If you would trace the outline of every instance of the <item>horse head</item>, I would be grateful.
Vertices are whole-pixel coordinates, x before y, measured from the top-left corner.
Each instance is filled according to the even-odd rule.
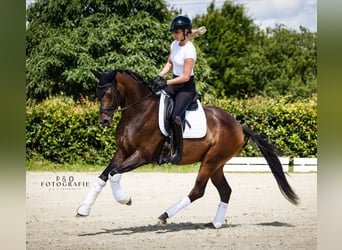
[[[112,118],[116,111],[121,107],[121,111],[125,110],[144,101],[153,94],[149,88],[147,82],[140,76],[136,73],[128,70],[113,70],[103,73],[97,72],[99,71],[92,70],[92,72],[99,81],[96,89],[96,93],[100,101],[100,108],[99,121],[102,126],[108,126],[111,124]]]
[[[110,71],[103,73],[97,72],[99,71],[92,70],[92,72],[99,81],[96,89],[96,93],[100,101],[100,106],[99,121],[102,126],[108,126],[111,124],[112,118],[114,114],[118,108],[120,104],[120,93],[116,79],[116,71]]]

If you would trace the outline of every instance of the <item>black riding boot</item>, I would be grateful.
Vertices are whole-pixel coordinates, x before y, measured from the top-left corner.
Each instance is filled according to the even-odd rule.
[[[173,140],[174,150],[174,154],[170,157],[169,162],[173,164],[176,164],[180,162],[182,157],[183,143],[183,131],[181,119],[178,115],[172,123]]]

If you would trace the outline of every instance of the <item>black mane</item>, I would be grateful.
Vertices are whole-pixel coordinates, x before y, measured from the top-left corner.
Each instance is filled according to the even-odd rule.
[[[143,77],[139,74],[131,70],[125,69],[114,69],[116,70],[111,70],[106,72],[102,74],[97,87],[96,92],[98,96],[102,96],[106,90],[107,89],[112,86],[117,87],[116,75],[118,72],[123,73],[125,73],[137,81],[145,86],[150,90],[151,90],[150,85],[144,77]]]
[[[147,87],[150,88],[150,85],[146,79],[139,74],[133,71],[127,69],[125,70],[117,70],[120,72],[126,73],[139,82],[143,84]]]

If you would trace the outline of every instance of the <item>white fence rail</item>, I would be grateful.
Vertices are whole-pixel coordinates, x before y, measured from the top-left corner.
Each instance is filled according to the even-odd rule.
[[[224,171],[229,172],[271,172],[269,167],[265,158],[261,157],[234,157],[226,163],[224,167]],[[317,158],[294,158],[293,161],[293,166],[294,167],[290,168],[290,158],[286,157],[278,157],[283,167],[283,172],[317,172]]]
[[[293,163],[293,172],[317,172],[317,158],[294,158]]]

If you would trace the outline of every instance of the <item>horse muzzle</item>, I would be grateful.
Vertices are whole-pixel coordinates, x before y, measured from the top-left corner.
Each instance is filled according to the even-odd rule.
[[[99,119],[99,123],[103,126],[108,127],[106,126],[110,126],[115,110],[113,107],[102,107],[101,105],[100,110]]]
[[[99,122],[101,126],[107,127],[111,125],[112,117],[114,115],[110,115],[105,113],[100,113],[99,116]]]

